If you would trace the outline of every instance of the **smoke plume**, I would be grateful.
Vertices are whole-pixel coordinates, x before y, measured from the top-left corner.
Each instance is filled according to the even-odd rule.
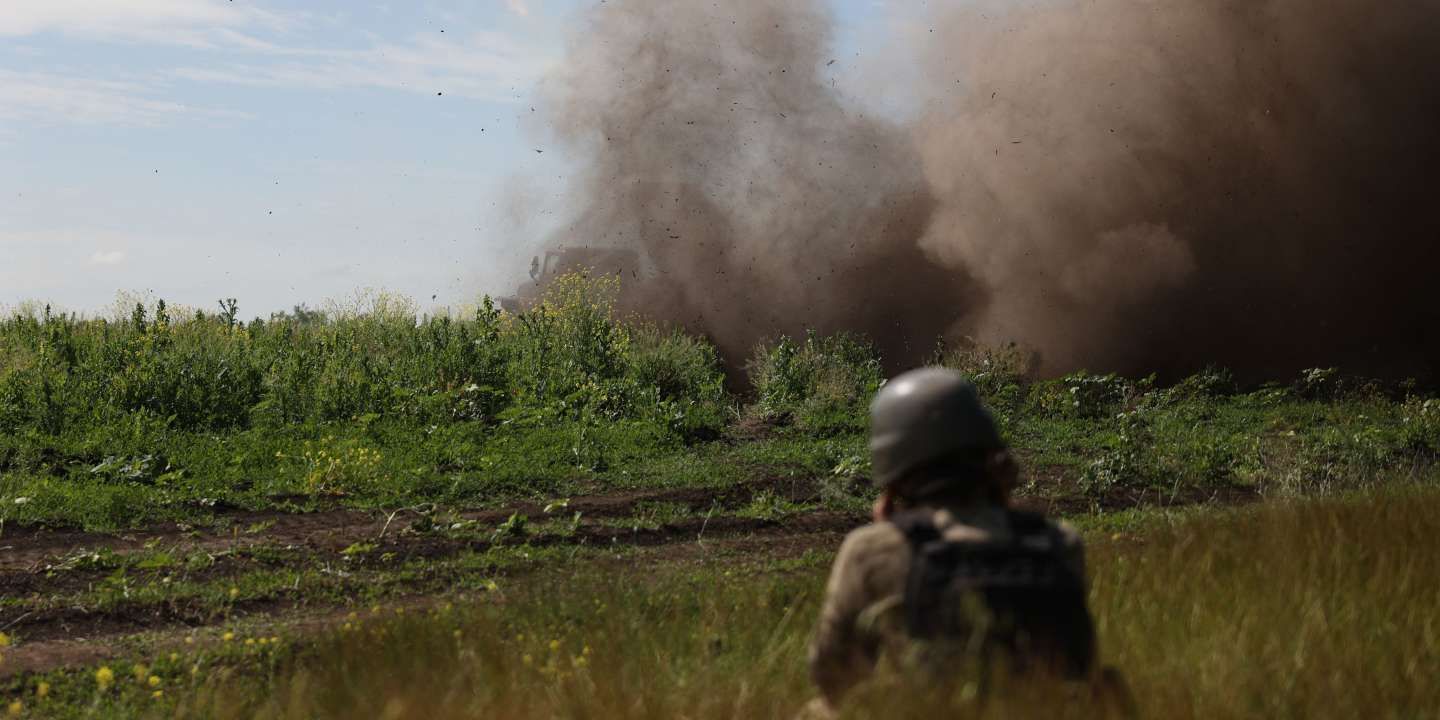
[[[1047,373],[1075,368],[1178,373],[1217,363],[1256,377],[1326,364],[1377,374],[1435,376],[1440,306],[1431,287],[1440,236],[1440,214],[1430,208],[1430,175],[1440,158],[1440,0],[1381,3],[1364,0],[981,0],[938,8],[901,43],[914,51],[913,73],[900,78],[925,105],[917,118],[881,117],[842,97],[827,78],[833,20],[820,0],[608,0],[585,15],[564,65],[543,87],[547,121],[585,168],[574,190],[575,219],[554,244],[632,247],[651,269],[627,297],[647,314],[705,332],[733,359],[777,332],[854,330],[872,336],[895,366],[918,362],[941,334],[1021,344],[1039,351]]]

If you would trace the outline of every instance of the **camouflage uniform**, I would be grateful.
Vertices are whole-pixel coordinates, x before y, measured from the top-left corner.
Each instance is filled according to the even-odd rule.
[[[949,543],[1006,544],[1035,537],[1035,524],[1048,530],[1046,552],[1079,579],[1084,578],[1083,545],[1074,530],[1036,517],[1023,519],[1028,529],[1019,532],[1011,525],[1018,519],[1007,509],[1009,493],[1016,481],[1016,467],[974,385],[960,373],[942,368],[923,368],[892,379],[877,394],[870,407],[872,479],[882,491],[876,510],[877,518],[902,519],[891,513],[897,503],[911,507],[902,518],[911,531],[930,525],[921,521],[925,512],[934,512],[933,530]],[[912,641],[905,606],[906,585],[910,580],[914,543],[897,524],[885,520],[853,531],[846,539],[834,564],[810,654],[810,670],[823,697],[807,706],[801,717],[828,717],[848,690],[872,674],[881,652],[902,664],[921,658],[905,650],[923,645]],[[945,622],[961,623],[953,629],[964,633],[968,617],[963,607],[956,607],[957,614]]]
[[[843,543],[830,576],[819,621],[810,649],[810,669],[813,680],[833,707],[848,690],[872,673],[882,649],[899,654],[908,641],[900,614],[912,550],[906,538],[894,524],[882,521],[854,530]],[[997,506],[935,509],[935,524],[947,541],[1007,541],[1013,538],[1005,509]],[[1084,578],[1084,551],[1080,536],[1063,522],[1057,525],[1063,546],[1060,553],[1068,565]]]

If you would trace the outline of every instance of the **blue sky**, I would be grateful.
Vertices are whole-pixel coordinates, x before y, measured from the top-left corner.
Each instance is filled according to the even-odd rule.
[[[237,0],[4,0],[0,2],[0,306],[33,299],[89,313],[109,307],[119,291],[146,292],[183,304],[210,308],[220,297],[238,297],[244,314],[263,314],[302,302],[315,306],[371,286],[410,294],[424,306],[468,303],[483,292],[505,292],[523,273],[547,224],[564,212],[559,199],[568,170],[560,152],[536,154],[546,143],[530,108],[535,84],[562,55],[566,33],[587,3],[579,0],[503,0],[392,2]],[[861,30],[882,21],[888,10],[872,0],[836,0],[842,49],[858,52]],[[524,227],[514,221],[516,197],[524,199]]]

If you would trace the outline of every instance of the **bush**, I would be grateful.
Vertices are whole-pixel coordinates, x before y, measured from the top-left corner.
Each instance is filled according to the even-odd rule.
[[[1311,368],[1302,372],[1293,385],[1294,392],[1300,397],[1308,399],[1332,399],[1339,396],[1343,385],[1339,370],[1335,368]]]
[[[785,336],[772,346],[759,346],[747,368],[757,396],[757,406],[766,417],[792,419],[802,429],[823,434],[847,430],[863,430],[867,425],[866,410],[868,402],[884,381],[884,375],[877,355],[870,343],[845,332],[822,338],[811,333],[799,344]]]
[[[1038,384],[1032,392],[1033,400],[1041,411],[1056,417],[1085,418],[1103,418],[1116,414],[1130,400],[1149,390],[1150,380],[1134,383],[1114,374],[1096,375],[1081,371],[1064,376],[1060,379]]]
[[[1017,345],[1012,343],[997,347],[980,345],[967,339],[965,343],[954,346],[941,341],[938,345],[931,364],[954,369],[966,375],[976,386],[981,396],[989,402],[1016,395],[1032,373],[1034,362],[1034,355],[1025,352]]]
[[[591,279],[575,274],[556,279],[536,307],[514,318],[504,338],[513,348],[508,376],[518,402],[532,406],[555,405],[577,412],[582,404],[602,405],[601,412],[620,414],[625,396],[613,386],[623,377],[629,341],[628,333],[612,316],[619,281],[610,277]]]
[[[113,321],[29,312],[0,321],[0,430],[36,429],[52,435],[106,425],[135,413],[161,418],[177,431],[210,431],[290,424],[346,422],[367,415],[408,418],[420,422],[500,422],[508,407],[542,409],[566,420],[646,419],[694,435],[714,434],[725,419],[729,401],[716,351],[704,340],[647,326],[619,323],[612,315],[617,280],[565,276],[554,282],[537,308],[520,315],[505,315],[486,298],[470,317],[416,317],[414,302],[381,292],[369,291],[323,315],[307,309],[244,323],[234,300],[222,301],[220,314],[172,318],[164,301],[134,304],[125,319]]]
[[[1214,398],[1233,394],[1238,389],[1233,373],[1224,368],[1208,367],[1198,373],[1188,377],[1175,384],[1170,390],[1171,395],[1178,398]]]
[[[1403,443],[1406,448],[1415,452],[1432,456],[1440,455],[1440,399],[1410,399],[1403,405],[1401,414]]]
[[[1121,413],[1117,418],[1119,428],[1113,441],[1109,442],[1098,458],[1086,467],[1081,474],[1080,487],[1084,493],[1093,497],[1103,497],[1119,489],[1149,486],[1159,474],[1151,451],[1155,443],[1154,434],[1148,422],[1140,412]]]
[[[717,437],[729,417],[730,400],[724,386],[724,376],[718,352],[709,343],[677,331],[666,332],[650,325],[637,325],[632,330],[626,375],[636,394],[634,404],[640,409],[651,408],[656,419],[663,420],[686,439],[705,439]]]

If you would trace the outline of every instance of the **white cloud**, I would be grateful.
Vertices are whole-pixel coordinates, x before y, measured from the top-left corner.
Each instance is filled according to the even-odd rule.
[[[133,249],[150,240],[145,236],[95,227],[7,228],[0,224],[0,258],[0,302],[18,302],[30,299],[56,302],[75,308],[97,307],[115,290],[104,279],[134,273],[134,265],[122,263],[118,265],[102,265],[99,260],[114,259],[101,256],[121,248]]]
[[[6,0],[0,14],[0,36],[23,36],[52,32],[89,38],[160,43],[205,47],[224,43],[225,39],[219,31],[249,26],[284,27],[291,21],[282,15],[256,8],[252,4],[215,0]]]
[[[109,266],[113,266],[121,264],[125,261],[127,255],[124,251],[116,250],[105,251],[101,250],[94,253],[91,257],[91,263],[95,265]]]
[[[0,69],[0,122],[21,120],[73,124],[97,124],[153,127],[165,125],[173,116],[188,115],[217,119],[246,117],[240,113],[192,106],[188,104],[157,98],[153,89],[139,83],[84,78],[36,72],[20,72]]]
[[[183,68],[172,73],[177,77],[197,81],[269,87],[293,87],[311,89],[330,89],[368,87],[451,95],[499,101],[513,101],[543,75],[556,56],[547,49],[522,43],[502,33],[486,31],[452,39],[421,35],[403,44],[383,44],[364,50],[287,50],[286,54],[307,55],[304,61],[263,64],[233,64],[219,68]]]
[[[196,48],[224,48],[226,55],[205,55],[207,62],[192,61],[133,82],[120,76],[55,69],[7,70],[0,66],[0,143],[10,142],[6,124],[19,122],[147,127],[170,126],[178,117],[219,119],[251,117],[244,113],[195,106],[182,101],[184,88],[169,82],[178,79],[210,84],[319,90],[370,88],[516,103],[558,58],[558,46],[493,30],[443,35],[420,34],[404,39],[375,39],[369,47],[345,48],[305,47],[284,42],[285,31],[315,16],[298,12],[282,15],[254,7],[254,3],[223,0],[0,0],[0,39],[53,33],[97,40],[164,44]],[[535,0],[505,0],[509,11],[523,16],[535,9]]]

